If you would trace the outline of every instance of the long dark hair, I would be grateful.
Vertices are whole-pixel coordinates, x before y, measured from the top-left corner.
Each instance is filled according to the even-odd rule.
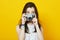
[[[36,7],[34,3],[30,2],[28,2],[24,7],[22,13],[26,13],[26,9],[29,7],[34,7],[36,16],[37,20],[38,18],[38,12]],[[25,33],[28,33],[28,29],[29,30],[27,26],[28,21],[26,21],[25,24]],[[40,26],[41,27],[40,23],[39,25],[39,19],[38,21],[38,25],[41,30]],[[38,32],[36,30],[36,27],[34,32]],[[19,27],[20,29],[21,27],[21,23]]]

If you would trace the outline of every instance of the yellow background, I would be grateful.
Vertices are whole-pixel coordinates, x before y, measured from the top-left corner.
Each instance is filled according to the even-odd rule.
[[[0,40],[18,40],[16,30],[16,25],[18,24],[20,17],[21,19],[21,14],[24,6],[26,3],[31,1],[35,3],[38,9],[40,22],[44,30],[44,39],[47,40],[60,40],[60,0],[0,0]]]

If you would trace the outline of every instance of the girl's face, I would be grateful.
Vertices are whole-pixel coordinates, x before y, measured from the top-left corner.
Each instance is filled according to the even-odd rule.
[[[35,10],[34,7],[28,7],[26,10],[26,14],[33,14],[31,13],[35,14]],[[32,21],[28,22],[31,23],[32,23]]]
[[[26,11],[26,13],[31,13],[29,14],[34,13],[35,13],[35,11],[34,7],[28,7]]]

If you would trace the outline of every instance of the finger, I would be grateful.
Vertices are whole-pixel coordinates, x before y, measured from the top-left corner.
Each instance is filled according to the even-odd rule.
[[[22,16],[25,16],[27,14],[23,13]]]

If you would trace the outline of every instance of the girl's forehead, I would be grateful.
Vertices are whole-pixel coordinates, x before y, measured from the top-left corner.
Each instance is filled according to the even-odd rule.
[[[26,11],[35,11],[34,7],[28,7]]]

